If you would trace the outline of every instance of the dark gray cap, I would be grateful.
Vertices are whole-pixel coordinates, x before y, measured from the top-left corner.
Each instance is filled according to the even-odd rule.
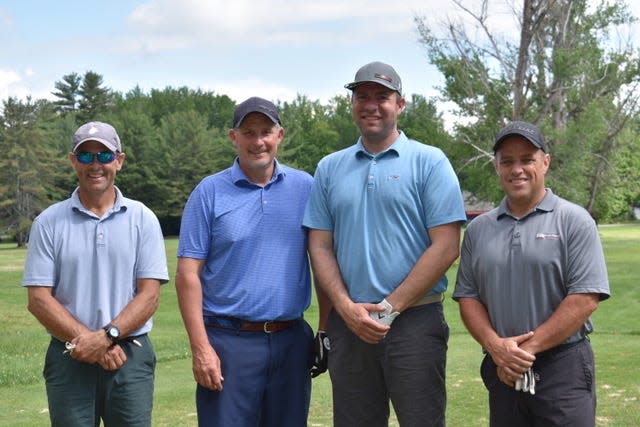
[[[238,128],[246,116],[251,113],[257,112],[266,116],[275,124],[281,124],[277,107],[271,102],[265,99],[258,97],[251,97],[236,106],[233,118],[233,129]]]
[[[516,135],[521,136],[528,140],[533,145],[546,153],[547,151],[546,145],[542,133],[538,127],[532,124],[522,121],[515,121],[502,129],[497,136],[493,148],[494,153],[496,152],[500,143],[510,136]]]
[[[357,71],[354,81],[345,85],[345,88],[352,90],[362,83],[371,82],[377,83],[395,91],[402,95],[402,85],[400,77],[396,72],[393,67],[385,63],[376,61],[367,64],[363,66]]]
[[[80,145],[85,142],[90,140],[99,142],[106,146],[110,150],[114,152],[121,152],[122,150],[120,139],[114,127],[109,124],[97,121],[93,121],[80,126],[72,137],[72,151],[75,152]]]

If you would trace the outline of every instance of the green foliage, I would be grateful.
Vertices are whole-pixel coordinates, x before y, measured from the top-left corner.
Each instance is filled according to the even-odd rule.
[[[112,100],[111,91],[107,88],[103,87],[103,76],[92,71],[87,71],[84,75],[79,91],[80,99],[78,103],[78,112],[77,119],[79,124],[85,123],[89,121],[98,120],[101,116],[107,112]]]
[[[52,105],[46,101],[32,102],[29,97],[25,102],[10,98],[2,104],[4,112],[0,122],[0,151],[4,154],[0,160],[0,227],[1,233],[12,236],[20,246],[26,243],[32,219],[51,202],[52,196],[58,195],[61,190],[55,186],[59,176],[57,172],[63,161],[49,143],[53,134],[51,130]]]
[[[586,207],[599,221],[620,216],[621,206],[614,206],[612,197],[624,200],[635,199],[639,193],[637,181],[624,182],[616,178],[619,162],[625,162],[626,156],[619,156],[636,138],[622,137],[640,109],[640,73],[638,51],[629,40],[614,39],[624,33],[618,30],[635,21],[624,1],[589,2],[583,1],[539,2],[524,0],[520,11],[514,9],[515,19],[521,26],[518,37],[507,37],[491,31],[487,23],[491,13],[488,2],[477,12],[459,2],[455,2],[463,13],[473,21],[478,31],[466,33],[468,26],[457,25],[451,20],[445,30],[446,34],[439,37],[425,19],[415,18],[416,26],[431,63],[438,67],[444,78],[445,84],[441,91],[443,100],[453,102],[462,121],[455,128],[454,142],[471,148],[451,151],[451,156],[464,188],[485,199],[496,201],[500,199],[502,191],[495,183],[494,172],[489,162],[492,155],[490,148],[499,129],[511,120],[525,120],[539,125],[550,141],[553,158],[548,185],[566,197]],[[608,191],[613,182],[623,187]]]
[[[55,82],[55,88],[58,90],[52,94],[60,99],[54,102],[57,111],[64,113],[74,111],[77,109],[78,98],[80,97],[79,90],[82,79],[79,74],[74,72],[63,76],[62,81]]]
[[[278,158],[281,162],[293,167],[303,170],[313,174],[318,161],[325,155],[330,153],[331,147],[335,147],[340,139],[340,135],[330,125],[328,120],[331,113],[330,109],[322,105],[317,101],[310,101],[307,97],[299,96],[291,103],[286,102],[280,107],[282,124],[286,132],[285,137],[279,149]]]

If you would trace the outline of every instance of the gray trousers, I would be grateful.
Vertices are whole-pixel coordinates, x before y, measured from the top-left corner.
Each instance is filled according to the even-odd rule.
[[[334,427],[369,427],[388,426],[390,400],[401,426],[444,426],[446,401],[445,382],[446,355],[449,330],[444,318],[442,302],[438,302],[410,308],[397,317],[385,339],[374,345],[363,342],[349,330],[335,311],[331,312],[327,328],[327,333],[331,341],[328,367],[332,383]]]

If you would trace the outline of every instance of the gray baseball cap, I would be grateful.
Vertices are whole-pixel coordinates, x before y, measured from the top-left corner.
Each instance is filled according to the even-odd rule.
[[[356,73],[354,81],[345,85],[345,88],[352,90],[362,83],[371,82],[377,83],[395,91],[402,95],[402,84],[399,76],[391,66],[382,62],[376,61],[362,66]]]
[[[521,136],[528,140],[533,145],[546,153],[547,151],[546,145],[541,131],[536,125],[522,121],[515,121],[502,129],[497,136],[493,148],[494,154],[497,150],[500,143],[504,141],[507,137],[515,135]]]
[[[121,152],[122,150],[120,139],[114,127],[107,123],[96,121],[89,122],[79,127],[73,136],[72,141],[72,151],[75,152],[80,145],[85,142],[90,140],[99,142],[106,146],[110,150],[114,152]]]

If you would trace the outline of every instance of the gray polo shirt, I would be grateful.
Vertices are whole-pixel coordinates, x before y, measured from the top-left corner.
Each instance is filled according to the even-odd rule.
[[[114,207],[100,218],[83,206],[79,199],[77,188],[70,198],[52,205],[35,218],[31,228],[22,286],[47,286],[53,288],[52,294],[72,315],[90,329],[97,330],[114,319],[136,294],[138,279],[151,278],[167,284],[169,278],[163,237],[159,223],[154,213],[140,202],[124,197],[116,187],[117,198]],[[131,334],[138,335],[150,331],[152,327],[152,318]]]
[[[609,297],[609,285],[604,256],[596,225],[586,210],[553,194],[548,188],[546,196],[536,209],[519,219],[511,215],[504,199],[498,208],[478,217],[469,223],[464,236],[459,267],[453,297],[456,301],[460,298],[467,297],[477,299],[485,305],[494,328],[500,337],[516,336],[533,330],[548,319],[567,294],[599,293],[601,301]],[[593,330],[590,318],[580,330],[566,340],[567,344],[583,338]]]

